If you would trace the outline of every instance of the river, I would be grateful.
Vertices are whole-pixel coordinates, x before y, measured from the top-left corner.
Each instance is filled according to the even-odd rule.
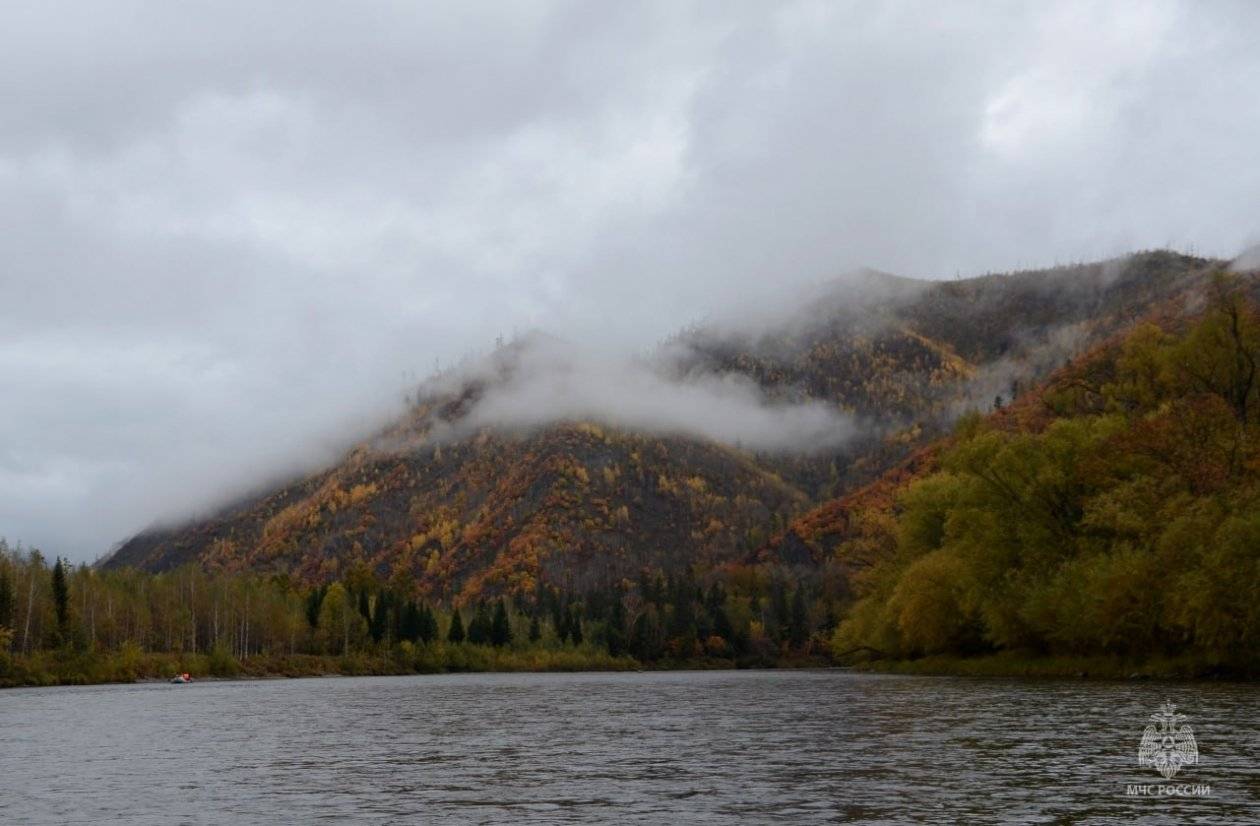
[[[0,691],[0,823],[306,823],[318,821],[396,823],[649,823],[1122,822],[1141,817],[1157,822],[1260,822],[1260,690],[1239,684],[989,680],[869,675],[839,671],[665,672],[613,674],[492,674],[121,685]],[[1143,728],[1166,699],[1177,704],[1196,738],[1201,759],[1168,781],[1136,761]],[[1129,785],[1159,786],[1166,794],[1131,796]],[[1167,791],[1202,792],[1207,796],[1169,798]]]

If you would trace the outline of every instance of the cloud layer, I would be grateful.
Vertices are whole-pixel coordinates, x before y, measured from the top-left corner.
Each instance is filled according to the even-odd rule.
[[[153,519],[181,514],[269,474],[316,463],[390,415],[407,384],[512,330],[543,327],[612,352],[642,348],[699,316],[778,301],[780,296],[860,264],[923,278],[1100,257],[1165,244],[1226,256],[1256,240],[1259,55],[1252,42],[1260,14],[1255,4],[1174,2],[985,4],[741,3],[257,4],[225,3],[10,3],[0,18],[0,388],[0,534],[85,560]]]
[[[464,369],[452,371],[421,392],[457,391],[469,381],[480,381],[486,389],[471,407],[453,426],[436,428],[430,435],[437,440],[462,438],[486,427],[501,430],[528,430],[559,421],[593,421],[640,432],[693,436],[758,450],[777,452],[815,452],[839,445],[857,433],[856,423],[829,405],[815,401],[769,400],[755,383],[743,376],[708,373],[676,375],[667,352],[652,360],[589,351],[559,339],[534,334]]]

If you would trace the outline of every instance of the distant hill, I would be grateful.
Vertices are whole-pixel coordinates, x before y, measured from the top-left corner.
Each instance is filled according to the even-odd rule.
[[[769,414],[788,405],[813,405],[852,425],[844,440],[779,448],[717,440],[704,429],[669,428],[663,433],[632,424],[615,410],[525,426],[499,427],[487,413],[488,400],[519,386],[544,346],[532,338],[503,347],[476,369],[448,374],[423,385],[409,414],[351,451],[337,465],[228,506],[207,519],[143,532],[122,544],[103,564],[161,571],[190,562],[221,569],[287,572],[306,581],[328,581],[360,562],[383,574],[413,580],[421,593],[458,601],[493,593],[529,593],[541,583],[579,590],[596,588],[650,571],[699,570],[745,563],[820,564],[854,528],[847,523],[855,501],[883,496],[890,483],[884,472],[911,474],[932,461],[932,444],[967,409],[987,410],[1021,396],[1067,362],[1151,314],[1179,314],[1216,262],[1161,251],[1095,264],[952,281],[917,281],[869,272],[824,285],[802,305],[773,317],[690,329],[675,336],[650,361],[651,374],[662,388],[732,384],[740,394],[755,390]]]

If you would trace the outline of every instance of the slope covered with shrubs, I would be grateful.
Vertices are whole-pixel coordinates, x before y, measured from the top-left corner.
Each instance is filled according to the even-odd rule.
[[[1260,314],[1253,298],[1254,280],[1220,275],[1200,295],[1202,312],[1157,324],[1145,323],[1056,374],[1047,386],[1008,411],[964,418],[939,457],[939,467],[902,486],[879,534],[886,554],[858,576],[858,598],[832,640],[838,653],[860,649],[895,658],[1015,651],[1039,655],[1157,657],[1192,655],[1236,670],[1250,670],[1260,634]],[[835,551],[841,558],[850,551],[843,541]]]

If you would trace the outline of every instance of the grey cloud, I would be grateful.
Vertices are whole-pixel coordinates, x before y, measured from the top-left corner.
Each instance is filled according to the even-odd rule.
[[[740,375],[678,374],[670,347],[649,358],[595,352],[549,336],[530,335],[421,389],[423,394],[441,396],[478,381],[484,388],[479,398],[458,420],[444,427],[440,421],[428,436],[435,441],[463,438],[483,428],[511,431],[532,429],[558,421],[592,421],[635,431],[693,436],[758,450],[778,452],[817,452],[842,444],[858,431],[853,419],[818,401],[794,402],[768,399],[754,382]]]

